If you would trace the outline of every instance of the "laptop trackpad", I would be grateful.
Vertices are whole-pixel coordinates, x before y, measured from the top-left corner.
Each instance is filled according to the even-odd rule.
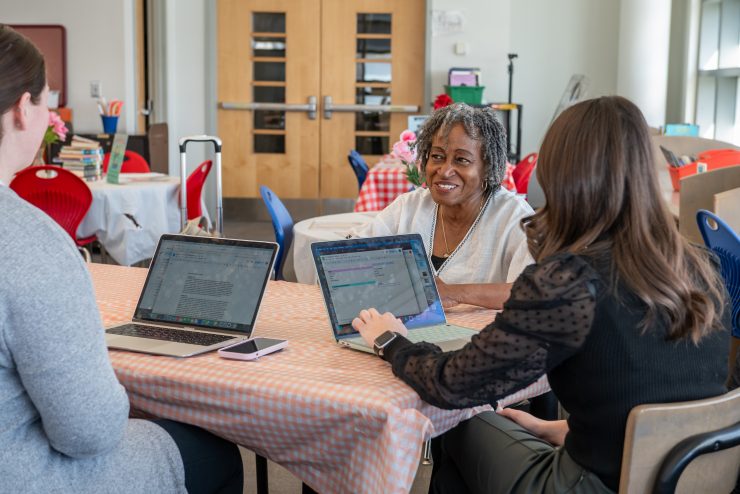
[[[451,340],[439,342],[434,343],[441,348],[445,352],[454,351],[459,349],[465,346],[471,339],[454,339],[456,340]]]

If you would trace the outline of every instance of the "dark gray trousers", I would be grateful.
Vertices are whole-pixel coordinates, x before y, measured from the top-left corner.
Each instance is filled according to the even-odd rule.
[[[597,476],[575,463],[563,448],[557,448],[535,436],[512,421],[491,412],[484,412],[461,424],[439,438],[434,453],[435,466],[430,487],[430,493],[439,494],[484,493],[488,494],[503,493],[531,493],[607,494],[613,492],[604,485]]]

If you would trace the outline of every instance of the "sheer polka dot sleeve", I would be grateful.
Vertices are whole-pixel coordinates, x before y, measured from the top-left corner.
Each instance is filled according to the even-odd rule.
[[[424,400],[431,404],[444,408],[461,408],[493,402],[525,387],[580,349],[589,333],[594,317],[599,277],[595,270],[581,257],[569,254],[562,254],[526,268],[513,285],[511,296],[494,322],[479,333],[463,348],[455,352],[441,353],[438,347],[429,344],[405,345],[391,355],[394,373],[415,389]]]

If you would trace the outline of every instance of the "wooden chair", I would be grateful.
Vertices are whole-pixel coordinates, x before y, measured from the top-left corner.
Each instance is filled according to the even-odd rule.
[[[718,193],[714,195],[714,207],[713,212],[718,216],[723,219],[728,226],[735,232],[740,232],[740,187]]]
[[[740,388],[724,395],[696,401],[667,404],[638,405],[631,411],[627,422],[619,494],[668,493],[730,493],[736,485],[740,464]]]
[[[697,211],[703,209],[712,211],[714,207],[714,195],[732,189],[740,187],[740,165],[727,167],[687,177],[681,180],[680,204],[679,213],[679,230],[683,236],[693,242],[701,244],[702,240],[695,218]]]

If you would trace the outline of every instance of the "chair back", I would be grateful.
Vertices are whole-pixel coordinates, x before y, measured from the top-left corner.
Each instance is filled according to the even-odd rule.
[[[276,239],[279,247],[275,262],[275,279],[280,280],[284,279],[283,272],[284,264],[293,239],[293,220],[289,212],[277,195],[266,186],[260,186],[260,193],[271,217]]]
[[[706,210],[698,210],[696,218],[705,245],[709,248],[719,257],[721,265],[721,273],[728,291],[732,305],[732,335],[740,339],[740,237],[718,216]]]
[[[42,210],[53,219],[77,242],[76,233],[79,225],[87,213],[92,203],[92,194],[85,182],[70,171],[57,166],[44,165],[25,168],[17,173],[9,185],[20,197]]]
[[[202,216],[201,201],[202,190],[212,166],[212,160],[206,160],[190,173],[186,180],[188,221],[201,216]]]
[[[718,216],[736,233],[740,232],[740,187],[718,193],[714,195],[714,207],[712,211]]]
[[[355,150],[351,150],[348,156],[348,160],[356,176],[358,183],[358,189],[361,189],[364,182],[367,176],[369,170],[368,166],[365,161],[359,153]]]
[[[121,167],[121,173],[148,173],[151,171],[149,166],[143,156],[134,151],[126,150],[124,153],[124,160]],[[110,159],[110,153],[105,153],[103,161],[103,173],[107,173],[107,171]]]
[[[530,206],[535,210],[542,207],[546,204],[546,200],[543,189],[538,182],[536,173],[531,173],[529,182],[527,186],[527,195],[526,199]]]
[[[624,494],[662,493],[667,492],[686,493],[705,492],[728,493],[732,491],[738,479],[738,466],[740,462],[740,388],[726,394],[701,400],[668,404],[637,405],[630,413],[627,421],[619,493]]]
[[[538,158],[538,153],[530,153],[515,166],[512,173],[512,177],[516,186],[517,193],[524,194],[528,193],[528,186],[530,179]]]
[[[721,168],[693,175],[681,179],[680,203],[679,208],[679,231],[684,237],[693,242],[700,243],[702,238],[695,221],[696,212],[700,209],[709,210],[713,208],[715,194],[740,187],[740,165]]]

